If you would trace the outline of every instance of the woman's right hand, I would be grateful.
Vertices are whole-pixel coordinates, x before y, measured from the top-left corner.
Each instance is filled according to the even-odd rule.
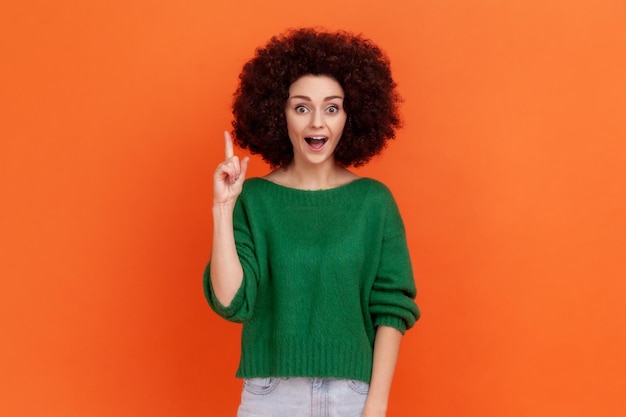
[[[228,132],[224,132],[225,148],[225,160],[218,165],[214,175],[214,205],[218,205],[223,206],[227,205],[234,206],[237,198],[241,192],[249,161],[249,157],[245,157],[240,161],[238,157],[234,155],[232,138]]]

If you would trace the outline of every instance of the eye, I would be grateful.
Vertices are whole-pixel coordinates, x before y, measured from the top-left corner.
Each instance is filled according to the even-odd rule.
[[[328,107],[327,110],[329,113],[336,113],[340,111],[339,107],[335,105],[332,105]]]
[[[302,105],[297,105],[294,110],[295,110],[296,113],[305,113],[309,110],[308,109],[306,106]]]

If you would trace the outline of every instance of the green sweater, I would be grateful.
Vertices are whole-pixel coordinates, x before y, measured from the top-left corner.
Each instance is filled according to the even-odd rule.
[[[391,326],[403,333],[415,323],[420,313],[414,301],[416,293],[402,219],[392,195],[383,184],[373,179],[363,178],[330,190],[308,191],[285,187],[261,178],[253,178],[246,181],[234,209],[234,230],[237,249],[244,273],[242,284],[229,307],[219,303],[212,289],[208,265],[204,277],[205,295],[212,309],[227,320],[243,323],[240,364],[236,375],[241,378],[264,377],[320,377],[354,379],[369,382],[371,377],[375,328],[380,325]]]

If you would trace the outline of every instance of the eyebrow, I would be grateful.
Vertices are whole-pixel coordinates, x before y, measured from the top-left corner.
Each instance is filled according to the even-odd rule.
[[[312,101],[310,97],[301,95],[296,95],[288,98],[288,100],[297,99],[299,99],[307,101]],[[330,101],[336,99],[342,99],[343,101],[344,97],[343,96],[335,95],[331,96],[329,96],[324,98],[324,101]]]

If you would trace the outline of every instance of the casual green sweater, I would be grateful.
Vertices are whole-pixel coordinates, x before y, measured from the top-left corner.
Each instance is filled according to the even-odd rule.
[[[214,295],[208,265],[204,277],[205,295],[211,307],[225,319],[243,323],[240,364],[236,375],[241,378],[264,377],[321,377],[351,379],[369,382],[371,377],[375,328],[380,325],[391,326],[403,333],[415,323],[420,313],[414,301],[416,293],[402,219],[392,195],[386,186],[375,180],[364,177],[334,189],[311,191],[288,188],[260,178],[253,178],[246,181],[234,209],[234,231],[238,255],[244,271],[243,281],[230,305],[223,306]]]

